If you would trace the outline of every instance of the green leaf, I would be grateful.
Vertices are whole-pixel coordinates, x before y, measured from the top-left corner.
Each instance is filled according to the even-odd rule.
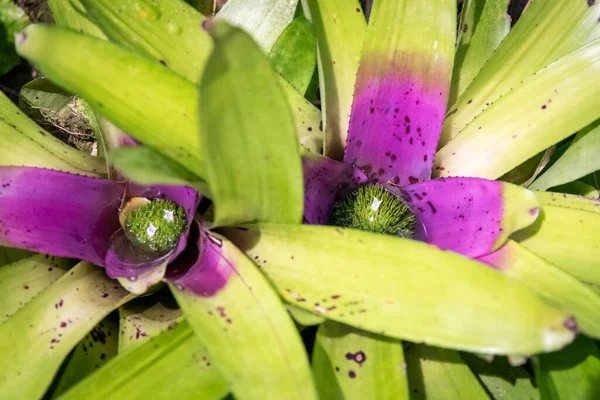
[[[210,354],[237,399],[316,399],[317,397],[305,350],[295,327],[276,293],[257,269],[232,243],[223,238],[214,236],[206,239],[220,243],[218,265],[210,264],[207,269],[217,268],[227,276],[227,284],[210,297],[204,297],[174,286],[171,287],[176,299],[197,336],[207,347]],[[214,257],[205,252],[204,257]]]
[[[318,44],[320,85],[323,115],[325,120],[326,136],[325,155],[338,160],[343,157],[354,91],[354,85],[361,55],[361,51],[366,33],[366,21],[358,0],[307,0],[308,7],[315,30]]]
[[[549,303],[561,308],[574,315],[579,328],[586,334],[596,338],[600,338],[600,295],[590,287],[557,267],[551,264],[524,248],[510,239],[500,250],[483,258],[509,276],[517,279],[533,289],[546,299]]]
[[[577,134],[577,135],[569,147],[560,159],[559,159],[529,187],[534,190],[543,190],[573,181],[600,169],[600,162],[597,155],[600,150],[600,121],[596,121]]]
[[[576,50],[600,36],[598,21],[600,17],[600,7],[590,7],[586,1],[560,0],[532,1],[526,11],[493,55],[456,103],[449,110],[440,140],[440,147],[445,145],[466,127],[476,124],[473,119],[485,109],[514,88],[521,82],[546,66]],[[512,111],[514,111],[514,105],[522,103],[514,102]]]
[[[511,22],[507,12],[510,0],[469,0],[463,3],[463,10],[459,27],[459,39],[455,57],[452,80],[452,85],[450,91],[449,104],[453,104],[470,84],[486,62],[491,58],[497,48],[508,33],[510,29]]]
[[[411,399],[429,399],[436,400],[467,399],[472,400],[489,398],[484,389],[456,351],[418,344],[407,343],[405,347],[409,383],[411,391]]]
[[[117,354],[119,325],[115,319],[109,316],[101,322],[89,333],[81,340],[63,366],[60,375],[55,381],[56,386],[52,393],[52,398],[56,398],[67,391],[72,387],[103,366]]]
[[[600,117],[600,61],[597,56],[600,46],[600,39],[590,44],[552,64],[525,81],[496,101],[470,123],[455,137],[437,153],[435,163],[435,175],[440,176],[476,176],[491,179],[495,179],[552,145],[557,143]]]
[[[226,234],[253,259],[260,261],[261,271],[267,275],[285,301],[333,320],[375,333],[390,337],[458,349],[499,354],[527,354],[559,348],[572,340],[574,334],[562,326],[568,315],[551,308],[532,290],[490,268],[451,252],[443,251],[425,243],[348,229],[322,226],[260,224],[238,229],[226,229]]]
[[[86,100],[92,107],[129,134],[178,162],[200,178],[204,177],[204,161],[201,157],[197,130],[199,125],[197,108],[198,98],[196,87],[190,82],[180,77],[158,63],[109,43],[51,26],[31,25],[19,35],[18,52],[37,66],[49,79]],[[103,74],[91,74],[90,71],[102,69]]]
[[[273,68],[295,88],[300,93],[305,93],[310,83],[316,68],[317,55],[316,52],[316,40],[312,24],[305,18],[301,16],[292,21],[283,32],[274,45],[269,54],[269,59]]]
[[[56,24],[56,25],[67,28],[101,39],[106,39],[105,34],[92,22],[87,18],[86,11],[79,0],[47,0]]]
[[[597,201],[576,196],[556,193],[535,193],[542,206],[542,211],[533,225],[513,234],[512,238],[526,248],[575,277],[585,282],[600,284],[600,239],[597,228],[600,223],[600,205]]]
[[[274,0],[229,0],[217,14],[216,19],[225,21],[246,31],[259,45],[265,53],[269,52],[284,30],[293,19],[298,2],[298,0],[290,0],[286,1]]]
[[[2,135],[3,144],[0,148],[0,165],[28,166],[55,169],[78,174],[100,177],[106,176],[106,167],[104,159],[85,154],[63,143],[30,119],[2,93],[0,93],[0,131]]]
[[[163,332],[176,326],[182,319],[182,314],[180,310],[173,301],[156,301],[155,297],[137,299],[119,308],[120,323],[119,338],[119,354],[127,352],[142,345]]]
[[[102,138],[96,117],[84,100],[65,91],[54,85],[46,79],[40,78],[29,82],[20,89],[19,106],[26,114],[40,125],[45,126],[56,136],[66,138],[71,145],[88,154],[93,153],[93,144],[96,139],[96,154],[102,146]]]
[[[255,221],[301,222],[303,210],[303,193],[301,164],[294,132],[293,120],[284,96],[266,58],[248,34],[239,29],[217,21],[214,26],[215,48],[208,62],[200,87],[201,143],[207,163],[206,167],[207,179],[215,206],[214,226],[220,226]]]
[[[0,324],[4,321],[63,275],[76,263],[72,260],[40,254],[38,254],[20,260],[10,264],[0,267],[0,293],[4,293],[0,308]]]
[[[469,353],[462,353],[461,357],[476,375],[482,384],[491,395],[494,400],[536,400],[540,397],[537,389],[533,384],[533,379],[524,368],[510,366],[505,358],[495,357],[493,361],[489,362]]]
[[[581,196],[593,199],[599,199],[600,195],[599,191],[595,187],[580,181],[575,181],[562,185],[556,186],[553,190],[557,192]]]
[[[0,352],[3,356],[0,360],[0,392],[8,398],[38,398],[44,393],[65,357],[90,330],[110,312],[135,296],[127,292],[114,282],[107,278],[104,270],[84,261],[80,263],[36,296],[0,325]]]
[[[61,397],[61,400],[78,400],[82,398],[104,400],[114,399],[143,400],[151,399],[156,400],[217,400],[223,398],[228,392],[227,386],[208,355],[205,348],[194,335],[188,324],[184,321],[175,327],[162,333],[156,337],[126,353],[118,355],[105,366],[87,378]]]
[[[149,147],[143,146],[133,146],[129,147],[120,147],[111,151],[108,156],[109,162],[128,178],[139,184],[146,185],[165,184],[190,186],[207,195],[206,185],[187,169],[164,155]]]
[[[579,336],[570,346],[559,352],[541,355],[532,361],[542,400],[578,400],[585,399],[589,400],[596,399],[600,396],[600,387],[598,383],[600,379],[600,352],[595,342],[583,336]]]
[[[108,37],[112,41],[130,49],[147,55],[154,59],[159,60],[170,69],[192,82],[197,82],[212,48],[212,43],[209,36],[202,28],[201,24],[205,16],[183,1],[161,0],[141,0],[133,2],[125,2],[118,0],[78,0],[83,3],[90,18]]]
[[[11,0],[0,0],[0,54],[3,54],[0,58],[0,75],[5,74],[21,62],[14,48],[14,35],[18,32],[26,27],[30,22],[28,17],[24,10],[19,7]]]
[[[406,367],[401,341],[391,339],[361,331],[335,322],[328,321],[320,326],[317,332],[313,354],[313,371],[319,392],[322,399],[408,399],[408,383],[406,379]]]

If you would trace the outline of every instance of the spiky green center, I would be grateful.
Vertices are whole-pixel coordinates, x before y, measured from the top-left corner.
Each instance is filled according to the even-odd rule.
[[[148,252],[166,252],[175,248],[186,226],[186,217],[183,208],[168,200],[155,200],[135,210],[127,217],[125,225],[125,232],[130,241],[137,247]]]
[[[356,189],[334,204],[330,217],[330,225],[346,227],[407,238],[412,238],[415,231],[416,217],[404,202],[398,197],[380,185],[367,185]]]

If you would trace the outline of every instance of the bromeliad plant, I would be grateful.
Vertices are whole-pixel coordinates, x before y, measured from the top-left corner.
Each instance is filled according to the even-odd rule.
[[[368,30],[360,7],[340,1],[308,1],[305,8],[316,29],[322,67],[321,86],[329,157],[304,156],[304,192],[298,148],[317,150],[315,112],[296,90],[271,71],[261,51],[245,33],[222,22],[204,22],[215,42],[201,28],[202,16],[181,2],[157,1],[128,5],[118,1],[82,1],[81,8],[98,26],[76,14],[74,21],[59,13],[57,21],[130,49],[59,28],[32,26],[17,37],[17,50],[52,80],[88,101],[97,111],[147,146],[116,149],[109,157],[134,183],[116,182],[33,168],[2,167],[3,186],[0,192],[2,244],[83,259],[104,267],[110,276],[123,278],[124,287],[140,293],[165,276],[188,321],[134,351],[118,355],[111,363],[66,393],[68,399],[96,393],[156,393],[153,383],[167,357],[161,347],[209,353],[194,359],[193,367],[179,367],[180,384],[165,385],[159,395],[220,398],[230,389],[238,398],[317,398],[317,394],[299,337],[274,291],[293,307],[295,318],[309,318],[297,308],[328,319],[319,329],[312,363],[319,396],[405,397],[420,384],[430,397],[448,382],[462,382],[457,391],[479,397],[487,395],[455,351],[417,345],[407,349],[408,381],[401,339],[454,349],[519,357],[560,349],[573,339],[576,323],[587,334],[598,338],[598,294],[508,239],[510,233],[533,223],[540,207],[532,193],[510,184],[474,178],[429,179],[435,161],[437,175],[457,174],[453,156],[461,152],[484,151],[482,128],[447,143],[453,121],[473,109],[453,106],[443,129],[441,149],[435,154],[449,91],[463,89],[449,86],[453,55],[455,4],[451,1],[376,1]],[[21,307],[16,305],[0,328],[0,336],[8,338],[28,329],[23,340],[2,342],[0,377],[3,393],[41,397],[65,356],[105,315],[133,297],[106,278],[104,270],[83,262]],[[526,113],[509,116],[521,137],[538,139],[518,142],[519,152],[477,163],[461,174],[494,179],[597,117],[596,108],[582,101],[577,115],[563,113],[535,124]],[[530,95],[530,85],[559,87],[551,102],[554,107],[576,79],[595,68],[591,44],[549,67],[543,80],[533,77],[501,100],[494,98],[498,85],[484,74],[489,66],[511,64],[502,46],[459,99],[476,93],[491,100],[485,115],[506,116],[506,99]],[[267,1],[247,12],[248,2],[231,0],[217,18],[246,27],[267,52],[293,17],[295,3]],[[526,45],[535,25],[559,23],[549,17],[568,3],[537,1],[511,34]],[[587,23],[568,25],[562,56],[586,43],[593,28]],[[213,220],[195,214],[199,193],[215,202]],[[595,7],[570,7],[570,21],[598,19]],[[9,133],[30,132],[31,123],[19,115],[19,124],[8,123]],[[41,166],[68,170],[56,150]],[[519,81],[526,72],[505,69],[501,82]],[[551,125],[555,136],[540,138],[536,130]],[[497,119],[477,116],[475,126],[498,123]],[[147,375],[137,367],[158,354]],[[332,224],[336,227],[301,225],[302,213],[309,224]],[[127,382],[112,377],[130,369]],[[68,3],[54,1],[56,9],[68,10]],[[15,112],[6,103],[3,118]],[[457,57],[456,66],[474,65]],[[198,377],[198,366],[212,371]],[[514,133],[497,128],[499,137]],[[499,272],[467,257],[493,265]],[[432,357],[438,361],[426,365],[422,360]],[[193,343],[190,326],[200,344]],[[421,369],[420,379],[410,372]],[[96,67],[104,74],[89,74]]]

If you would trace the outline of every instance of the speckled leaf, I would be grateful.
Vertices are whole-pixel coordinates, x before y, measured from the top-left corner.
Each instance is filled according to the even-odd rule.
[[[575,181],[562,185],[557,186],[551,190],[553,190],[560,193],[564,193],[573,195],[582,196],[591,199],[600,199],[600,192],[595,187],[588,184],[584,182],[579,181]]]
[[[225,21],[232,25],[239,27],[251,35],[253,39],[257,42],[264,52],[268,53],[289,23],[293,20],[298,0],[229,0],[216,16],[216,19]]]
[[[212,43],[209,36],[202,28],[201,23],[205,17],[195,9],[183,1],[161,0],[148,0],[128,1],[124,2],[119,0],[79,0],[85,7],[88,16],[107,35],[110,40],[123,46],[145,54],[156,60],[160,60],[164,65],[192,82],[196,82],[199,77],[212,48]]]
[[[248,34],[217,20],[213,29],[215,48],[209,60],[200,85],[201,146],[204,150],[203,158],[207,160],[206,175],[215,205],[214,226],[257,221],[301,222],[303,208],[303,193],[301,164],[294,132],[293,119],[286,101],[266,58]]]
[[[438,176],[476,176],[491,179],[496,179],[523,162],[589,124],[600,117],[600,59],[596,56],[600,50],[600,39],[550,65],[522,83],[515,85],[514,89],[497,100],[479,115],[437,153],[434,173]]]
[[[459,27],[459,39],[454,62],[452,82],[449,99],[449,104],[453,104],[457,99],[471,83],[483,66],[491,57],[498,46],[509,32],[511,23],[510,18],[507,13],[510,0],[469,0],[463,3],[463,10]]]
[[[475,376],[461,358],[458,352],[419,344],[407,343],[405,348],[411,399],[449,400],[454,399],[488,399],[486,392]]]
[[[579,0],[545,0],[541,1],[533,1],[512,30],[457,102],[449,110],[440,141],[440,146],[444,145],[465,128],[482,111],[518,85],[522,81],[556,60],[567,55],[600,36],[598,21],[600,17],[600,6],[595,1]]]
[[[172,329],[177,323],[182,321],[182,312],[172,300],[156,301],[155,297],[137,299],[119,308],[119,314],[120,318],[119,327],[119,354],[130,351],[140,346],[168,329]]]
[[[143,146],[128,146],[114,149],[108,155],[109,162],[121,173],[126,177],[138,184],[145,185],[167,184],[168,185],[182,185],[187,186],[201,190],[206,194],[206,188],[203,182],[198,180],[198,178],[188,170],[159,152],[149,147]]]
[[[238,229],[226,229],[226,234],[257,263],[273,283],[284,300],[297,306],[325,316],[330,319],[385,336],[459,349],[491,353],[527,354],[559,348],[572,340],[574,334],[562,326],[569,316],[550,307],[530,289],[490,268],[451,252],[443,251],[424,243],[354,230],[323,226],[261,224]]]
[[[559,352],[541,355],[532,361],[541,399],[546,400],[590,400],[597,399],[600,395],[600,387],[598,383],[600,379],[600,352],[597,347],[597,343],[581,335],[567,348]]]
[[[72,387],[103,366],[115,356],[117,355],[118,341],[118,332],[119,328],[118,321],[112,316],[108,316],[86,335],[75,348],[61,369],[60,374],[55,380],[54,390],[52,390],[52,398],[56,398],[67,391]]]
[[[0,130],[2,134],[2,146],[0,146],[0,165],[31,166],[54,169],[84,175],[102,177],[107,173],[104,159],[91,156],[83,153],[63,143],[32,121],[2,93],[0,93]]]
[[[17,47],[18,52],[38,67],[46,77],[68,90],[80,96],[103,115],[132,136],[173,159],[202,179],[204,172],[204,162],[200,155],[198,132],[199,123],[197,109],[198,105],[197,90],[195,85],[144,56],[133,53],[115,45],[56,27],[39,25],[32,25],[20,34]],[[103,74],[90,74],[89,70],[102,69]]]
[[[326,139],[325,154],[332,158],[341,160],[344,152],[356,77],[366,30],[366,21],[358,0],[307,0],[308,7],[317,36],[320,72],[319,76],[323,115],[325,120]]]
[[[586,334],[596,338],[600,338],[600,295],[591,288],[557,267],[547,262],[510,239],[500,250],[479,259],[482,261],[493,266],[509,276],[519,280],[536,291],[550,303],[565,310],[574,316],[579,328]]]
[[[600,170],[600,161],[597,156],[600,150],[600,121],[596,121],[577,134],[570,146],[562,156],[529,187],[534,190],[543,190],[573,181],[596,171]]]
[[[14,35],[28,25],[30,21],[25,11],[14,3],[12,0],[0,0],[0,53],[3,57],[0,57],[0,75],[5,74],[21,62],[14,49]]]
[[[85,9],[79,0],[48,0],[48,4],[51,10],[53,18],[58,26],[72,29],[90,36],[93,36],[102,39],[106,39],[105,34],[95,25],[88,18],[85,14]]]
[[[283,32],[269,53],[269,59],[273,68],[295,88],[300,93],[305,93],[315,71],[317,58],[316,49],[316,40],[314,30],[311,23],[305,17],[301,16],[293,20]]]
[[[354,328],[334,322],[328,321],[318,328],[312,360],[313,371],[321,399],[376,399],[380,400],[395,399],[408,399],[408,385],[402,345],[400,341],[364,332]]]
[[[172,329],[164,332],[129,352],[120,354],[103,367],[62,396],[60,400],[79,400],[83,398],[94,400],[117,400],[121,399],[136,400],[168,400],[172,399],[187,400],[217,400],[223,398],[228,392],[227,385],[212,363],[204,347],[194,335],[188,324],[184,321]]]
[[[63,360],[82,338],[100,321],[114,309],[136,296],[127,292],[117,284],[106,277],[105,271],[86,262],[81,262],[34,298],[8,319],[0,325],[0,352],[4,355],[0,360],[0,392],[8,398],[38,398],[44,393]]]
[[[505,358],[495,357],[493,361],[489,362],[469,353],[464,353],[460,356],[467,364],[494,400],[536,400],[540,398],[538,390],[533,384],[533,378],[524,368],[511,366]]]
[[[171,287],[176,299],[197,336],[207,347],[211,356],[237,399],[258,399],[265,398],[284,399],[316,399],[317,397],[306,354],[296,328],[276,293],[252,263],[229,240],[208,234],[207,245],[203,250],[197,264],[202,269],[188,272],[189,280],[175,280]],[[191,285],[210,288],[212,292],[198,291]],[[218,279],[226,282],[218,287],[210,286]]]
[[[72,260],[40,254],[37,254],[13,263],[0,267],[0,293],[4,293],[0,307],[0,324],[17,311],[39,293],[49,286],[63,275],[76,263]]]
[[[544,259],[583,281],[591,283],[600,284],[600,238],[597,228],[600,224],[600,205],[598,201],[570,195],[557,194],[537,194],[538,199],[543,205],[540,215],[534,224],[514,234],[513,239],[523,246]]]

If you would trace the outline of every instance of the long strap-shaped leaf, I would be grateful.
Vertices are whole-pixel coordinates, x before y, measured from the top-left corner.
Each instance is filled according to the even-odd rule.
[[[0,324],[47,287],[66,273],[66,271],[76,263],[72,260],[40,254],[37,254],[0,268],[0,291],[3,295],[0,305]]]
[[[598,201],[570,195],[557,194],[536,194],[543,207],[539,217],[533,225],[514,234],[513,238],[521,245],[577,278],[586,282],[600,284],[600,237],[598,233],[598,227],[600,223],[600,206]]]
[[[313,370],[321,399],[376,399],[380,400],[393,399],[408,399],[408,385],[402,344],[400,341],[364,332],[348,326],[329,321],[320,326],[317,332],[312,362]]]
[[[449,104],[453,104],[457,99],[471,83],[483,66],[489,59],[510,30],[510,18],[507,13],[508,5],[511,0],[469,0],[463,3],[463,10],[459,27],[459,38],[456,52],[449,100]]]
[[[207,163],[207,179],[215,206],[214,226],[259,221],[300,223],[303,211],[303,196],[301,164],[294,132],[293,118],[267,59],[248,34],[221,21],[217,21],[212,31],[215,42],[215,49],[207,64],[200,87],[201,141]]]
[[[193,84],[165,68],[158,63],[112,44],[67,30],[49,26],[32,25],[20,34],[17,47],[19,54],[34,63],[49,79],[86,100],[104,116],[139,140],[172,158],[201,178],[204,176],[204,161],[201,157],[197,132],[199,124],[197,112],[198,106],[197,90]],[[89,73],[102,68],[103,74]]]
[[[600,8],[592,1],[554,0],[534,0],[529,6],[516,25],[481,71],[465,91],[459,100],[449,111],[440,140],[440,146],[444,145],[460,132],[484,109],[497,101],[499,97],[518,85],[522,81],[556,60],[576,50],[599,36],[598,18],[600,17]]]
[[[226,233],[242,249],[261,266],[261,271],[266,274],[286,301],[336,321],[386,336],[458,349],[491,353],[527,354],[559,348],[572,340],[573,334],[563,325],[569,316],[550,307],[530,289],[492,269],[451,252],[445,252],[424,243],[337,227],[278,225],[261,224],[240,229],[227,229]]]
[[[600,295],[590,287],[529,251],[514,241],[510,240],[497,252],[482,258],[486,262],[501,270],[509,276],[514,277],[538,292],[552,304],[563,308],[574,316],[580,329],[586,334],[596,338],[600,338]]]
[[[137,2],[125,2],[117,0],[81,0],[92,20],[108,37],[112,41],[136,51],[144,53],[157,60],[161,60],[166,66],[192,82],[196,82],[199,77],[212,48],[212,43],[207,33],[201,28],[201,24],[205,17],[184,1],[160,0],[141,0]]]
[[[406,344],[406,355],[409,381],[411,392],[411,399],[451,400],[470,399],[468,400],[488,399],[486,392],[456,351],[427,346],[422,344]]]
[[[69,28],[78,31],[87,35],[97,37],[102,39],[106,39],[105,34],[84,15],[83,5],[77,0],[48,0],[48,4],[51,10],[53,18],[58,26]]]
[[[55,385],[53,385],[52,398],[56,398],[99,369],[117,355],[119,336],[118,334],[119,328],[118,320],[111,315],[109,315],[84,337],[75,348],[70,356],[63,365],[58,375],[55,379]]]
[[[143,0],[139,2],[124,2],[117,0],[103,0],[99,1],[83,0],[86,4],[88,13],[93,16],[94,22],[105,31],[112,41],[147,55],[191,81],[198,82],[212,48],[212,42],[207,34],[201,27],[203,15],[179,1],[162,0],[158,1]],[[319,152],[322,147],[322,133],[319,129],[320,112],[283,78],[279,77],[279,81],[294,113],[298,140],[310,151]],[[240,1],[220,15],[219,19],[233,23],[244,19],[242,26],[252,31],[253,27],[259,30],[271,29],[270,23],[280,24],[289,17],[281,13],[285,11],[278,6],[269,8],[269,4],[257,5],[255,1],[249,2]],[[270,37],[257,35],[253,37],[264,49]],[[273,31],[278,36],[288,23]],[[274,1],[263,2],[273,5]]]
[[[182,320],[182,313],[180,309],[175,307],[168,307],[160,301],[148,307],[144,301],[139,304],[131,302],[119,308],[119,353],[124,353],[140,346],[161,333],[176,326],[178,322]]]
[[[105,159],[93,157],[78,151],[60,141],[30,119],[2,93],[0,93],[0,132],[2,132],[2,144],[0,148],[0,165],[32,166],[55,169],[78,174],[100,177],[106,174]]]
[[[135,296],[127,292],[117,284],[106,277],[105,271],[86,262],[82,262],[30,301],[10,318],[0,325],[0,352],[3,356],[0,360],[0,393],[8,398],[38,398],[43,394],[63,360],[81,339],[100,321],[114,309]]]
[[[598,383],[600,379],[600,352],[595,342],[581,335],[572,345],[561,351],[556,353],[540,355],[533,363],[536,379],[542,399],[546,400],[581,399],[597,399],[600,395],[600,387]]]
[[[600,117],[600,59],[596,56],[600,50],[600,40],[597,40],[540,71],[535,75],[515,87],[474,119],[455,137],[437,153],[434,172],[439,176],[474,176],[492,179],[496,179],[533,156],[589,124]]]
[[[138,400],[150,399],[157,400],[217,400],[223,398],[228,392],[227,385],[209,357],[205,348],[194,335],[187,322],[182,322],[173,329],[165,332],[129,352],[117,356],[105,366],[60,397],[61,400],[78,400],[83,398],[97,400],[119,399]]]
[[[600,121],[596,121],[578,134],[563,155],[542,175],[528,187],[533,190],[546,190],[553,187],[573,181],[599,170],[600,170],[600,160],[598,156],[600,149]]]
[[[325,153],[328,157],[340,160],[343,158],[354,91],[354,85],[359,64],[363,44],[366,32],[366,21],[358,0],[307,0],[308,7],[315,29],[317,37],[320,72],[320,87],[326,135]]]
[[[211,288],[217,292],[208,296],[192,293],[185,284],[179,288],[181,281],[175,281],[171,288],[188,321],[198,337],[207,347],[212,358],[237,399],[295,399],[308,400],[317,398],[306,354],[295,326],[276,293],[249,259],[225,238],[212,236],[207,239],[208,245],[200,256],[198,273],[205,274],[190,279],[192,284]],[[224,276],[226,280],[225,286],[212,288],[211,284],[223,280]]]

